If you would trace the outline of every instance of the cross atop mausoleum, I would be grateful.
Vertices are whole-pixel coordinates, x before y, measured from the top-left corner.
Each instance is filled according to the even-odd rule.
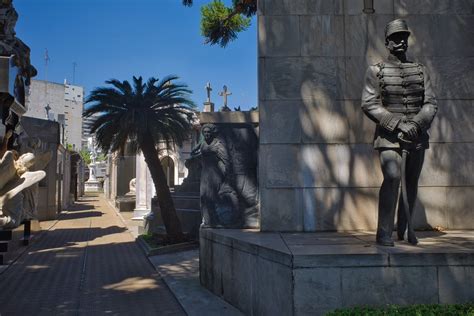
[[[46,119],[50,120],[49,119],[49,112],[51,109],[51,108],[48,103],[44,108],[46,111]]]
[[[210,103],[211,101],[211,91],[213,90],[210,83],[211,82],[207,82],[206,87],[205,86],[207,93],[207,100],[206,102]]]
[[[223,97],[224,101],[224,102],[223,106],[221,110],[224,111],[229,111],[230,109],[227,104],[228,104],[228,96],[232,95],[232,93],[228,91],[228,89],[226,85],[223,86],[223,91],[219,92],[219,95]]]

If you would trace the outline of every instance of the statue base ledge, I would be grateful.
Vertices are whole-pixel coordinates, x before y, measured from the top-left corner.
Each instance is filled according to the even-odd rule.
[[[256,230],[218,229],[201,228],[200,233],[200,277],[202,285],[246,314],[261,315],[322,315],[337,308],[365,305],[382,306],[388,304],[427,304],[466,303],[474,300],[474,293],[471,286],[474,282],[474,231],[418,232],[419,245],[413,246],[403,241],[395,242],[395,247],[375,246],[375,233],[368,232],[271,233]]]

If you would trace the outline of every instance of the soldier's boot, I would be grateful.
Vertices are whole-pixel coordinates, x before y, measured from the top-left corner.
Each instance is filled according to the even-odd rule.
[[[398,240],[404,240],[405,233],[407,229],[407,225],[406,216],[404,215],[404,211],[399,209],[399,214],[403,214],[403,215],[398,215],[397,224],[397,232]],[[412,232],[408,231],[407,236],[407,241],[411,244],[416,245],[418,242],[416,235]]]
[[[414,245],[418,244],[418,240],[414,232],[410,233],[409,231],[408,233],[407,240],[410,244]]]
[[[399,215],[397,222],[397,232],[398,240],[404,240],[405,233],[407,228],[407,225],[406,220],[400,218],[400,216]]]
[[[394,242],[391,236],[391,233],[386,232],[383,230],[378,230],[377,232],[376,239],[376,243],[379,245],[384,246],[388,246],[392,247],[394,246]]]

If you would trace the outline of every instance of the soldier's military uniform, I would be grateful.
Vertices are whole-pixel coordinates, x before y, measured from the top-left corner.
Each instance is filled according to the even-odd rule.
[[[417,139],[412,140],[414,145],[407,161],[407,187],[410,205],[415,204],[418,180],[424,159],[424,150],[429,147],[429,137],[427,132],[429,128],[437,110],[437,106],[430,79],[423,64],[407,61],[402,63],[396,56],[390,55],[387,59],[369,67],[366,73],[365,82],[362,98],[362,108],[366,115],[377,124],[374,139],[374,148],[379,150],[384,178],[384,185],[390,187],[385,189],[385,194],[381,193],[379,197],[378,225],[377,234],[378,239],[390,238],[393,230],[394,213],[398,197],[398,190],[400,182],[401,146],[398,136],[400,132],[397,128],[401,122],[412,121],[418,128],[418,135]],[[387,25],[386,38],[396,32],[409,32],[404,21],[396,20]],[[405,230],[406,221],[403,203],[399,203],[398,219],[399,237],[402,237]],[[397,21],[403,22],[401,26]]]

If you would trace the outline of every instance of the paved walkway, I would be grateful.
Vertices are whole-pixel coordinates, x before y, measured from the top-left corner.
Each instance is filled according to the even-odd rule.
[[[0,316],[20,315],[185,315],[180,305],[136,244],[133,237],[127,230],[115,212],[102,197],[85,197],[72,210],[62,213],[59,220],[48,231],[44,232],[16,262],[0,275]]]

